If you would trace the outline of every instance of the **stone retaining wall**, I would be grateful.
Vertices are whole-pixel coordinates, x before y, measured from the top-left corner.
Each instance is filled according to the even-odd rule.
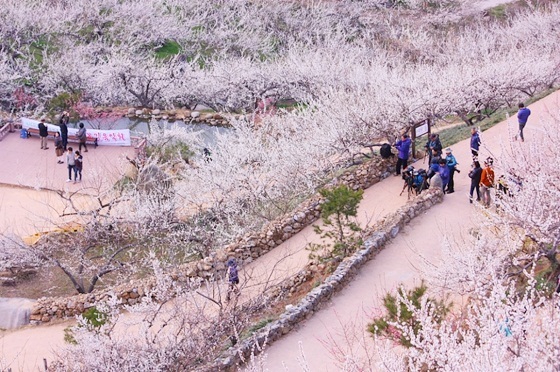
[[[367,236],[361,249],[351,256],[343,260],[332,275],[327,278],[324,282],[306,295],[297,305],[289,307],[278,319],[265,327],[251,338],[239,343],[238,347],[230,349],[223,358],[219,359],[214,365],[201,368],[200,371],[236,371],[243,361],[249,360],[252,353],[258,354],[259,345],[270,344],[288,333],[302,321],[309,318],[317,311],[336,293],[342,289],[357,273],[364,264],[371,259],[413,219],[444,199],[441,190],[428,190],[367,230],[366,235]]]
[[[320,216],[322,197],[316,194],[302,203],[298,208],[289,214],[264,226],[260,232],[247,235],[237,242],[215,252],[202,260],[183,265],[170,273],[171,279],[179,281],[186,281],[190,278],[207,278],[224,276],[227,259],[234,256],[241,265],[248,263],[268,252],[299,232],[304,228],[317,220]],[[49,322],[54,319],[62,319],[80,314],[89,307],[115,293],[121,300],[123,304],[136,304],[144,294],[152,288],[154,283],[152,278],[148,279],[132,281],[107,290],[95,291],[90,294],[85,294],[66,297],[56,297],[40,298],[32,309],[30,319],[33,324]],[[346,172],[331,182],[331,186],[345,184],[354,190],[367,188],[390,175],[394,166],[394,159],[385,160],[380,158],[375,158],[370,162],[364,163]]]

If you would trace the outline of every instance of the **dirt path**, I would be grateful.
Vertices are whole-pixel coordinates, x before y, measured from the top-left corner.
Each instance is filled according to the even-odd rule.
[[[293,275],[303,268],[307,262],[309,253],[305,248],[309,243],[319,243],[320,242],[311,225],[273,250],[245,267],[240,273],[242,279],[248,279],[242,297],[257,292],[265,285],[277,283]],[[5,362],[15,371],[33,370],[42,366],[43,358],[53,360],[53,350],[63,344],[63,329],[73,322],[66,322],[60,325],[42,326],[32,326],[17,330],[7,331],[0,335],[0,349]],[[4,188],[11,194],[0,206],[5,213],[0,213],[0,226],[19,227],[23,229],[18,233],[29,233],[37,230],[41,221],[48,225],[48,219],[42,220],[42,215],[54,217],[53,210],[47,206],[58,197],[47,191],[38,191],[22,188]],[[395,197],[394,190],[401,187],[401,177],[392,177],[365,190],[364,199],[360,206],[358,218],[362,226],[371,225],[406,203],[406,195]],[[34,218],[41,220],[34,223],[29,220]],[[24,202],[28,198],[32,198],[33,202]],[[9,213],[12,209],[18,212]]]
[[[297,330],[292,332],[268,348],[265,367],[270,371],[302,371],[299,361],[301,347],[310,371],[337,371],[341,369],[334,364],[331,351],[341,346],[346,354],[361,355],[362,349],[358,345],[350,346],[354,339],[357,344],[361,340],[367,342],[371,339],[365,330],[374,314],[381,314],[383,295],[394,289],[401,283],[408,287],[418,284],[425,275],[423,270],[428,262],[438,265],[444,237],[461,242],[469,239],[468,229],[476,225],[479,211],[468,202],[469,181],[468,174],[470,159],[469,143],[467,139],[453,146],[453,152],[459,163],[459,168],[463,171],[455,177],[456,185],[454,194],[446,195],[443,203],[432,208],[422,217],[414,219],[378,256],[364,266],[354,280],[341,292],[334,296],[330,302]],[[526,143],[514,142],[512,147],[517,151],[521,151],[535,141],[543,132],[542,120],[560,114],[560,93],[557,92],[529,106],[533,113],[525,130]],[[507,153],[508,145],[517,128],[516,118],[513,117],[482,133],[483,147],[479,158],[483,159],[490,155],[498,158],[512,155]],[[399,192],[394,187],[392,196],[382,201],[396,198]],[[381,184],[391,185],[391,180],[385,180]],[[504,171],[496,168],[496,177]]]
[[[452,147],[463,172],[456,177],[456,193],[446,196],[444,203],[433,208],[422,218],[415,219],[381,254],[364,266],[354,281],[311,319],[303,324],[299,330],[288,335],[269,348],[267,362],[270,371],[283,370],[282,363],[286,363],[289,370],[300,370],[296,358],[299,352],[298,343],[302,341],[307,361],[313,370],[338,370],[328,358],[328,352],[320,341],[330,335],[341,344],[348,342],[338,334],[342,324],[346,324],[349,319],[356,320],[361,334],[373,310],[380,309],[380,297],[399,283],[411,284],[417,282],[422,275],[418,270],[423,256],[433,262],[438,260],[441,238],[445,233],[457,237],[467,236],[466,231],[477,220],[475,209],[468,202],[467,197],[469,181],[467,175],[470,162],[469,143],[463,142]],[[35,370],[41,367],[43,358],[53,359],[53,349],[63,344],[63,330],[69,323],[47,326],[29,327],[1,334],[0,347],[2,358],[15,371]],[[307,261],[308,252],[304,248],[310,242],[318,240],[311,227],[307,228],[267,254],[257,259],[245,268],[252,276],[253,285],[257,286],[267,278],[274,267],[275,282],[298,271]],[[361,224],[373,223],[406,203],[406,195],[398,196],[402,183],[400,177],[391,177],[365,190],[359,213]],[[517,126],[512,118],[509,124],[504,122],[484,133],[482,138],[484,142],[481,159],[489,154],[488,147],[492,148],[494,156],[501,156],[500,141],[511,137]],[[534,139],[539,129],[537,122],[539,118],[560,107],[558,94],[554,94],[530,106],[534,113],[526,130],[527,143]],[[418,168],[427,166],[419,161],[414,165]],[[5,369],[7,365],[0,365],[0,369]]]

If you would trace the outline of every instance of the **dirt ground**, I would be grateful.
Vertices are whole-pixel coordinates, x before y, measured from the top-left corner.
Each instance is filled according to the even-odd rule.
[[[300,328],[269,347],[266,359],[266,366],[269,371],[301,370],[298,360],[301,344],[310,370],[333,371],[338,370],[332,360],[325,342],[329,337],[340,344],[348,343],[342,331],[352,321],[358,331],[355,335],[367,339],[364,329],[372,314],[381,309],[380,300],[383,294],[402,282],[407,285],[418,283],[422,275],[422,263],[439,261],[441,247],[440,243],[443,235],[453,239],[468,239],[468,228],[477,223],[476,208],[468,202],[468,166],[470,162],[469,146],[466,141],[454,145],[453,149],[463,171],[456,179],[456,193],[446,196],[443,203],[432,208],[424,215],[417,218],[374,259],[365,265],[350,285],[337,295],[310,319],[301,324]],[[0,347],[4,360],[15,370],[34,370],[42,364],[42,357],[52,361],[54,349],[63,345],[63,330],[70,322],[46,326],[28,327],[0,334]],[[304,247],[317,238],[310,226],[243,269],[250,272],[255,283],[247,287],[247,291],[257,291],[264,278],[274,276],[276,281],[302,267],[306,263],[307,252]],[[390,177],[366,190],[358,212],[361,224],[371,224],[406,203],[406,195],[398,196],[403,181],[398,177]],[[498,158],[510,144],[509,140],[518,127],[513,118],[483,133],[481,157],[491,154]],[[533,112],[531,124],[526,129],[526,144],[514,143],[513,146],[527,146],[542,132],[541,121],[552,113],[557,113],[560,106],[560,94],[555,93],[529,106]],[[421,159],[416,167],[422,167]]]

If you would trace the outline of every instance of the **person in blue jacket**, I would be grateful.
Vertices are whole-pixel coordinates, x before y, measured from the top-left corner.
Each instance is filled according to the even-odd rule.
[[[473,156],[473,160],[477,160],[479,150],[481,143],[480,137],[477,128],[473,127],[471,130],[471,137],[470,144],[472,156]]]
[[[449,181],[449,169],[444,158],[441,158],[439,164],[439,170],[438,172],[442,181],[442,186],[444,193],[445,191]]]
[[[519,103],[518,106],[519,108],[517,116],[518,120],[519,128],[519,136],[522,142],[524,142],[523,130],[528,120],[528,118],[531,114],[531,111],[527,108],[525,107],[523,103]],[[515,136],[515,140],[517,140],[517,136]]]
[[[457,163],[456,158],[452,155],[452,151],[451,148],[447,148],[445,151],[446,154],[445,161],[449,171],[449,179],[447,184],[447,188],[446,192],[449,194],[454,192],[454,175],[455,171],[459,171],[456,169]]]
[[[412,142],[407,133],[401,136],[401,140],[397,141],[394,146],[398,151],[398,157],[396,165],[396,171],[395,175],[397,176],[401,174],[401,169],[406,169],[407,166],[411,143]]]

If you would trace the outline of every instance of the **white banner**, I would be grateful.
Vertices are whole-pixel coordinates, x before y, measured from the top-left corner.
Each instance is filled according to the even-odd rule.
[[[103,130],[87,128],[87,138],[98,138],[98,145],[113,146],[131,146],[130,129],[112,130]],[[33,128],[38,129],[39,121],[27,118],[21,118],[22,128],[26,129]],[[60,132],[60,127],[57,125],[45,123],[49,132]],[[68,127],[68,135],[77,135],[78,129]]]

